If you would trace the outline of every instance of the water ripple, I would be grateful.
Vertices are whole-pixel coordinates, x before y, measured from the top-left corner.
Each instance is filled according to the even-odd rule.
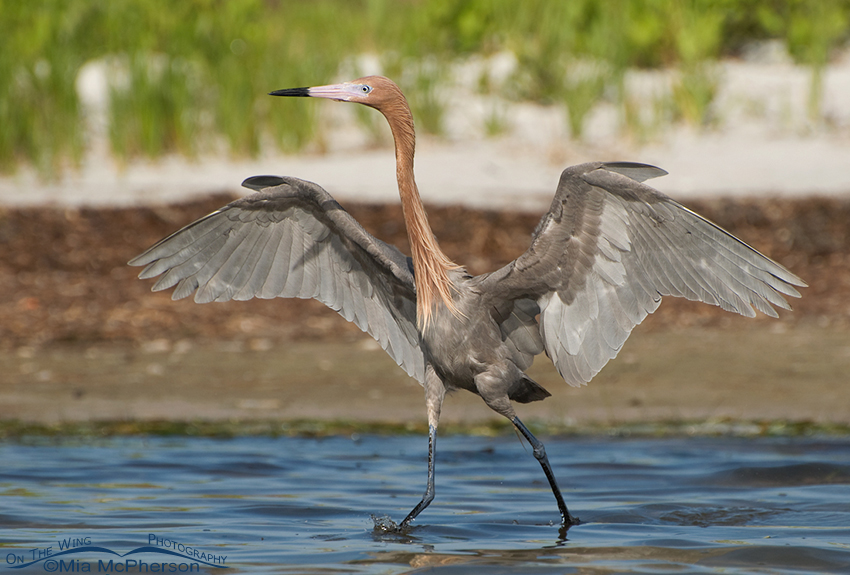
[[[850,573],[850,441],[790,439],[674,439],[654,440],[549,438],[545,445],[570,509],[584,521],[565,535],[559,534],[557,508],[537,463],[513,437],[441,437],[437,466],[437,499],[404,533],[382,528],[404,517],[424,491],[427,440],[421,437],[312,438],[183,439],[133,438],[29,444],[0,442],[0,544],[6,568],[50,547],[54,554],[72,538],[122,554],[148,544],[151,536],[223,556],[231,569],[256,573],[570,573]],[[45,572],[48,555],[34,566],[9,572]],[[99,557],[78,553],[96,566]]]

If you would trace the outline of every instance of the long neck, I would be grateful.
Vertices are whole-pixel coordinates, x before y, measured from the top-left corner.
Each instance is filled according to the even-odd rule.
[[[390,113],[384,113],[390,125],[395,145],[397,178],[400,197],[412,255],[417,293],[417,320],[421,329],[427,326],[431,318],[435,306],[440,299],[452,313],[459,314],[452,297],[452,283],[448,276],[449,270],[458,268],[440,248],[431,228],[414,179],[413,163],[415,144],[415,134],[412,116],[406,102],[401,101]]]

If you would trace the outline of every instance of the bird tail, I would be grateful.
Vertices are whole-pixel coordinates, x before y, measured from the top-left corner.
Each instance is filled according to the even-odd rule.
[[[519,403],[527,403],[542,400],[551,395],[548,391],[539,384],[524,374],[522,378],[513,385],[509,392],[510,399]]]

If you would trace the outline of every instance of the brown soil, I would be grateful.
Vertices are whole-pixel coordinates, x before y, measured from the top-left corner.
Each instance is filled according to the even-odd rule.
[[[213,339],[270,338],[276,341],[356,337],[359,333],[315,301],[294,300],[232,302],[227,304],[197,305],[190,298],[173,303],[168,292],[152,294],[149,290],[153,282],[137,280],[138,268],[127,267],[126,262],[164,236],[229,201],[227,196],[219,196],[180,205],[126,209],[6,209],[0,213],[0,294],[0,350],[72,342],[138,342],[161,338],[176,339],[200,337]],[[783,313],[783,323],[816,320],[822,325],[849,325],[850,314],[850,199],[812,199],[792,200],[716,200],[691,203],[691,207],[789,268],[812,286],[803,290],[803,298],[793,302],[794,314]],[[430,219],[445,251],[475,274],[496,269],[524,252],[539,215],[478,211],[457,207],[430,207]],[[371,232],[406,251],[407,244],[399,206],[351,205],[346,208]],[[668,298],[652,320],[653,327],[714,325],[730,315],[716,308]]]

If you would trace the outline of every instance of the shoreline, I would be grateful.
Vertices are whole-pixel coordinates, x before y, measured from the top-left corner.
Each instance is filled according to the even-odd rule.
[[[5,420],[0,422],[0,441],[30,442],[36,440],[65,441],[96,440],[126,437],[186,437],[225,440],[243,437],[296,437],[313,438],[373,435],[427,435],[427,425],[396,425],[387,423],[314,420],[174,421],[128,421],[124,420],[46,424]],[[717,419],[571,427],[533,419],[524,422],[536,435],[584,438],[603,437],[637,439],[697,438],[718,437],[749,439],[758,438],[803,438],[842,439],[850,437],[850,426],[846,425],[776,420],[754,420],[742,421]],[[439,427],[440,436],[464,435],[488,437],[513,435],[516,430],[507,422],[492,421],[484,424],[466,425],[451,423]]]
[[[0,353],[8,374],[0,390],[0,429],[3,425],[42,426],[176,426],[197,424],[210,427],[263,425],[273,421],[283,428],[306,429],[300,422],[324,422],[327,426],[352,425],[357,428],[424,428],[426,421],[422,390],[367,335],[356,339],[270,343],[223,341],[157,341],[144,345],[106,343],[58,345]],[[545,400],[516,406],[521,417],[551,430],[575,432],[648,426],[649,430],[694,426],[705,428],[705,432],[760,434],[762,428],[847,429],[850,423],[846,407],[850,391],[844,383],[850,368],[848,329],[824,329],[815,324],[752,323],[743,318],[718,327],[659,327],[648,321],[637,329],[619,354],[586,386],[572,388],[563,382],[546,357],[538,357],[528,374],[553,394]],[[487,408],[477,395],[459,390],[447,396],[440,423],[457,429],[496,428],[509,424]]]

